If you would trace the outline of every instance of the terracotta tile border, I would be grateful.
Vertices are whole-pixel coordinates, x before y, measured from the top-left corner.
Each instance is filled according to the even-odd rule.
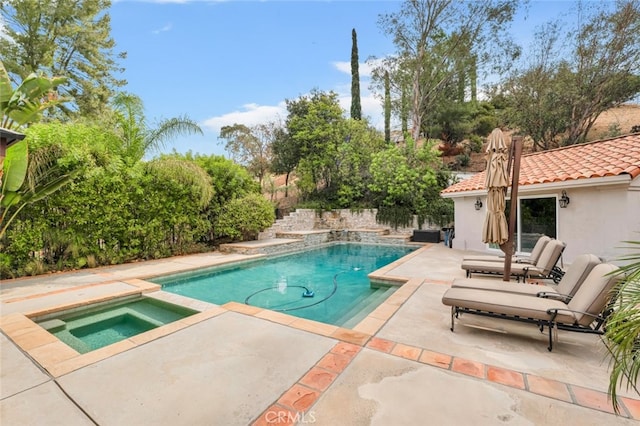
[[[486,376],[485,372],[486,368],[485,364],[478,362],[470,360],[464,358],[454,357],[451,367],[451,371],[474,377],[485,380]]]
[[[384,339],[373,337],[367,345],[367,347],[380,351],[387,353],[390,353],[395,345],[395,342]]]
[[[306,386],[319,391],[324,392],[335,379],[338,374],[337,372],[329,371],[319,367],[314,366],[308,373],[299,380],[299,383]]]
[[[301,418],[300,414],[278,404],[274,404],[264,411],[258,419],[251,424],[254,426],[264,426],[277,424],[279,426],[291,426],[296,424]]]
[[[543,378],[538,376],[528,375],[527,378],[528,388],[530,392],[571,403],[572,401],[572,397],[566,384],[551,379]]]
[[[512,387],[520,389],[525,389],[525,380],[523,375],[514,371],[498,367],[492,366],[487,366],[486,370],[487,378],[490,381]]]
[[[416,360],[421,363],[437,367],[478,379],[485,380],[501,385],[533,393],[549,398],[608,413],[614,414],[611,402],[606,392],[586,388],[541,377],[531,374],[486,364],[471,360],[416,347],[411,346],[377,337],[372,337],[366,345],[367,348],[380,352],[412,360]],[[640,421],[640,400],[626,397],[619,397],[620,416]],[[416,359],[416,351],[419,355]]]
[[[577,404],[585,407],[607,412],[613,414],[614,412],[609,399],[607,393],[597,391],[577,386],[571,386],[570,389]]]
[[[397,343],[391,352],[391,354],[407,359],[416,361],[420,357],[422,349],[407,345],[401,343]]]
[[[621,400],[629,413],[631,418],[636,419],[640,419],[640,400],[636,400],[625,397],[620,397]]]
[[[261,426],[277,423],[278,425],[295,424],[299,422],[305,423],[305,418],[312,421],[314,414],[309,410],[352,361],[361,350],[361,346],[344,342],[339,342],[304,375],[278,398],[279,399],[262,413],[252,422],[252,426]]]
[[[448,355],[430,351],[425,349],[422,352],[419,358],[419,362],[442,368],[446,369],[450,369],[452,365],[453,357]]]

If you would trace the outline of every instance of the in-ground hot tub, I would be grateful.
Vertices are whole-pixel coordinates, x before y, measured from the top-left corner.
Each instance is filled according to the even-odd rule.
[[[199,312],[182,306],[147,297],[139,297],[133,300],[128,299],[56,313],[39,319],[37,323],[65,343],[80,353],[85,353],[109,345],[194,314]]]

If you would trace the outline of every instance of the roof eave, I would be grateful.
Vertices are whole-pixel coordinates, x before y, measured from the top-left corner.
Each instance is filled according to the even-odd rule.
[[[614,176],[610,176],[559,181],[525,185],[519,185],[519,194],[524,194],[542,191],[549,191],[567,189],[580,188],[596,186],[627,185],[632,181],[631,176],[627,173]],[[487,193],[486,189],[481,189],[477,190],[472,190],[448,193],[441,193],[441,198],[453,198],[470,197],[485,196]]]
[[[14,143],[19,141],[25,138],[24,134],[0,127],[0,138],[5,140],[6,146],[10,146]]]

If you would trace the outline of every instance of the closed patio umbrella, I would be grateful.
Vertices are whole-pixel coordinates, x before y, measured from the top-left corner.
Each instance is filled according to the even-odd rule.
[[[506,205],[505,196],[509,181],[507,169],[508,157],[509,155],[502,131],[498,127],[492,131],[489,137],[486,152],[487,164],[485,180],[485,186],[487,189],[487,212],[484,223],[483,230],[483,242],[501,245],[508,241],[509,235],[507,222],[504,211]]]

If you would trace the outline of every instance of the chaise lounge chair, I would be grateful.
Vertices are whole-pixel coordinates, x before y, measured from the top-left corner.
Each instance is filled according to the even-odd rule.
[[[537,262],[533,265],[518,263],[512,263],[511,268],[511,276],[515,277],[519,280],[521,276],[525,282],[528,277],[541,278],[556,278],[556,275],[551,275],[552,271],[559,259],[566,245],[565,243],[559,240],[551,240],[545,246]],[[471,277],[472,273],[491,274],[504,274],[504,266],[501,262],[487,261],[463,261],[461,266],[466,272],[467,279]]]
[[[602,263],[594,267],[586,279],[568,303],[554,299],[533,297],[526,295],[476,289],[462,288],[451,288],[446,291],[442,299],[443,304],[451,307],[451,331],[454,331],[454,321],[461,313],[466,313],[537,324],[542,332],[547,325],[549,332],[549,351],[553,350],[553,329],[588,333],[603,334],[602,326],[609,312],[606,308],[612,288],[620,278],[619,269],[612,264]]]
[[[543,285],[536,285],[521,283],[505,282],[501,280],[488,279],[484,278],[475,278],[455,279],[452,284],[452,288],[463,288],[487,290],[541,297],[549,297],[568,302],[573,296],[595,266],[601,263],[601,260],[596,256],[592,254],[584,254],[577,257],[569,267],[557,286]]]
[[[552,240],[551,238],[543,234],[537,241],[529,255],[514,255],[512,259],[514,263],[518,263],[535,264],[538,260],[548,242]],[[483,261],[504,262],[504,255],[491,255],[471,254],[463,257],[463,261]]]

